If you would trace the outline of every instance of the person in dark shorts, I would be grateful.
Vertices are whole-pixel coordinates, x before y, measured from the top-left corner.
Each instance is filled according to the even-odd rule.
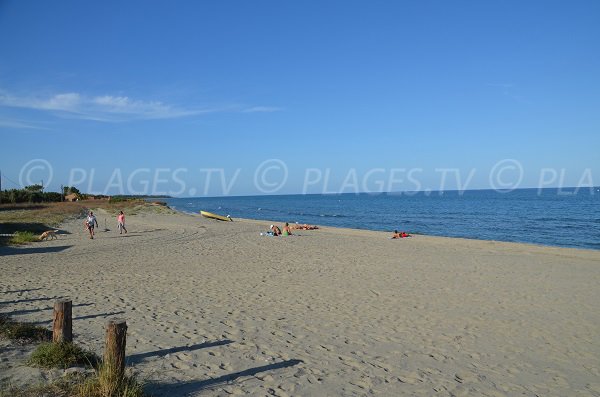
[[[97,228],[98,224],[97,220],[92,211],[90,211],[87,217],[84,222],[84,224],[89,232],[90,236],[90,240],[94,238],[94,229],[95,225]]]

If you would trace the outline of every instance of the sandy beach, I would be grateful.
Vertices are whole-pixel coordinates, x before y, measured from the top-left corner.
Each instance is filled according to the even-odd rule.
[[[392,241],[389,233],[329,228],[298,232],[294,237],[262,237],[270,222],[245,220],[221,222],[185,214],[143,214],[127,217],[128,234],[118,235],[114,216],[98,211],[100,228],[94,241],[87,238],[80,220],[64,223],[59,239],[18,248],[0,247],[0,311],[19,321],[31,321],[50,326],[54,299],[66,297],[73,299],[75,342],[100,354],[103,348],[105,323],[109,318],[122,317],[128,322],[127,358],[153,396],[223,396],[227,395],[326,396],[400,395],[481,396],[600,396],[600,251],[582,250],[496,242],[420,236]],[[29,348],[2,341],[0,345],[0,379],[15,385],[51,379],[61,374],[22,366]]]

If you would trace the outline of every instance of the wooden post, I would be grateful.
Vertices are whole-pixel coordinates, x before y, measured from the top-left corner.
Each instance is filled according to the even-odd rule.
[[[114,319],[109,321],[106,326],[106,334],[104,360],[104,368],[109,374],[109,378],[117,380],[123,378],[125,367],[125,353],[127,328],[126,321],[122,319]]]
[[[53,316],[53,343],[72,342],[73,338],[72,331],[72,301],[68,300],[57,300],[54,305]]]

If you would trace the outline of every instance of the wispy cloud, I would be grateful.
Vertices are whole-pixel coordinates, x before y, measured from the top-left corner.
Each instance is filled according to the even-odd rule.
[[[81,103],[81,98],[79,94],[75,93],[58,94],[48,98],[30,97],[21,97],[2,92],[0,94],[0,105],[11,107],[35,109],[40,110],[58,110],[62,111],[73,112],[77,110]]]
[[[24,129],[47,130],[49,128],[39,126],[26,122],[20,120],[8,119],[0,117],[0,128]]]
[[[170,104],[159,101],[148,101],[122,96],[105,95],[101,96],[88,96],[74,92],[62,93],[44,97],[38,96],[18,96],[0,90],[0,106],[30,109],[51,112],[61,117],[75,118],[108,122],[115,122],[150,119],[172,119],[217,112],[232,111],[240,111],[249,113],[258,112],[273,112],[280,109],[273,107],[257,106],[240,109],[232,106],[224,107],[187,107]]]
[[[268,112],[275,112],[280,111],[283,109],[277,107],[261,106],[255,106],[253,107],[247,108],[242,111],[245,113]]]

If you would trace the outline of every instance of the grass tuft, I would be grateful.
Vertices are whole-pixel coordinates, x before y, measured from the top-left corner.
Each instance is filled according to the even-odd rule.
[[[0,315],[0,338],[8,339],[23,342],[41,342],[50,341],[52,332],[42,327],[33,325],[32,324],[13,321],[9,317]]]
[[[96,375],[78,386],[78,396],[95,397],[141,397],[145,396],[143,389],[143,384],[133,375],[124,375],[120,377],[115,377],[114,373],[106,364],[102,364],[98,370]]]
[[[99,359],[93,352],[87,351],[72,343],[41,343],[32,354],[28,363],[29,365],[44,368],[67,368],[74,365],[95,366],[99,361]]]
[[[28,387],[24,389],[20,389],[15,387],[8,387],[0,389],[0,397],[38,397],[42,396],[47,397],[74,397],[76,392],[75,387],[67,382],[61,380],[55,383],[47,385],[41,385]]]
[[[10,244],[15,245],[21,245],[26,244],[32,242],[38,241],[39,238],[33,232],[27,231],[19,231],[14,234],[9,241]]]
[[[92,375],[75,375],[64,377],[50,384],[32,386],[24,388],[18,388],[0,384],[0,397],[37,397],[41,396],[48,397],[147,397],[143,390],[143,384],[137,380],[136,375],[123,375],[122,377],[115,379],[107,368],[102,365]]]

